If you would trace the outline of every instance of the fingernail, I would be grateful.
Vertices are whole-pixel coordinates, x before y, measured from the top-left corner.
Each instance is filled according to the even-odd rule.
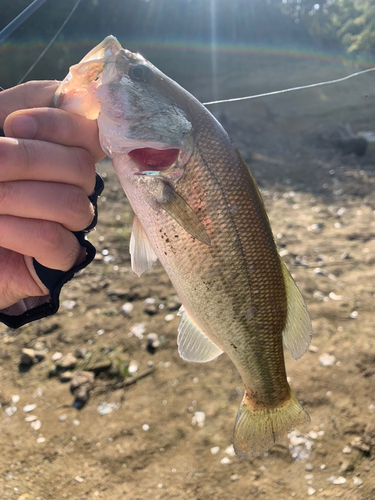
[[[35,137],[37,129],[37,125],[36,121],[33,117],[26,115],[18,115],[13,119],[12,126],[13,135],[17,138],[26,139],[31,139]]]

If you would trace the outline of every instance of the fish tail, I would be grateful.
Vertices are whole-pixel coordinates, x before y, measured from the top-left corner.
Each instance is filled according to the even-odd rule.
[[[248,403],[249,399],[246,392],[238,411],[234,429],[234,448],[238,456],[249,458],[257,456],[265,452],[281,437],[298,425],[309,422],[310,418],[300,405],[292,391],[290,389],[290,398],[281,405],[277,407],[273,408],[252,409]]]

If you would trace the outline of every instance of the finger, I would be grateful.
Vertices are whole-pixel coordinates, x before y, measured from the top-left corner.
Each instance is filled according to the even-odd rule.
[[[5,120],[4,127],[5,136],[27,139],[36,139],[68,146],[82,147],[90,153],[96,162],[100,161],[105,155],[102,150],[100,145],[98,128],[96,120],[89,120],[82,116],[73,113],[69,113],[60,109],[48,108],[36,108],[29,111],[22,110],[13,113]]]
[[[0,214],[26,218],[57,222],[70,231],[78,231],[83,230],[90,225],[94,217],[94,208],[83,190],[75,186],[58,183],[51,183],[36,181],[16,181],[14,182],[4,182],[0,183]]]
[[[91,195],[95,186],[95,162],[91,155],[83,148],[71,147],[71,148],[55,144],[34,140],[27,140],[8,138],[0,138],[0,181],[35,180],[54,182],[75,185],[83,189],[87,196]]]
[[[47,107],[51,105],[53,96],[60,83],[55,81],[31,81],[6,90],[0,93],[0,128],[3,128],[5,119],[8,115],[17,110],[41,107]]]
[[[57,223],[2,215],[0,218],[0,246],[24,255],[27,247],[27,255],[36,259],[38,262],[46,267],[63,271],[67,271],[72,268],[81,256],[82,249],[76,237],[69,231]]]
[[[0,284],[0,310],[4,309],[15,304],[24,298],[31,297],[44,296],[49,294],[49,290],[42,283],[37,276],[33,264],[33,259],[30,257],[26,257],[18,253],[0,246],[1,279]]]

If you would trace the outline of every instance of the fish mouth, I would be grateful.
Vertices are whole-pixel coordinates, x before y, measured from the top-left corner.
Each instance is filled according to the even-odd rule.
[[[139,173],[152,171],[159,172],[165,171],[171,168],[176,162],[179,156],[180,150],[176,148],[164,149],[158,149],[147,147],[144,148],[134,149],[129,152],[128,155],[138,167]]]

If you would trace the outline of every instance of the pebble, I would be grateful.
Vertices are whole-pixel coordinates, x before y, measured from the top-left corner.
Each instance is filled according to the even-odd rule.
[[[60,416],[59,419],[60,422],[65,422],[67,418],[67,416],[68,415],[64,414]]]
[[[113,306],[114,307],[110,307],[104,310],[103,313],[106,316],[115,316],[119,314],[119,312],[117,308]]]
[[[45,442],[46,440],[46,438],[42,436],[38,438],[37,439],[37,443],[40,444]]]
[[[363,442],[363,440],[358,436],[356,436],[350,443],[352,447],[359,449],[364,452],[366,453],[370,452],[371,449],[370,446]]]
[[[311,463],[307,463],[305,466],[305,470],[308,472],[314,471],[313,470],[313,465]]]
[[[86,403],[89,397],[90,392],[93,386],[95,377],[92,372],[83,371],[79,371],[75,373],[70,385],[70,390],[75,398],[76,402]]]
[[[324,300],[328,300],[324,294],[324,293],[319,290],[315,290],[313,293],[313,298],[317,300],[324,301]]]
[[[165,317],[165,321],[168,322],[172,321],[174,319],[174,315],[172,314],[167,314]]]
[[[86,348],[82,347],[81,348],[77,348],[75,352],[75,357],[79,359],[84,359],[86,356],[88,352],[88,350]]]
[[[313,345],[310,345],[308,349],[309,351],[315,353],[319,351],[317,350],[319,350],[317,346]]]
[[[168,302],[166,308],[167,306],[167,310],[172,312],[175,311],[179,310],[181,306],[181,303],[179,302]]]
[[[82,483],[84,481],[82,477],[78,476],[77,477],[76,475],[75,480],[77,483]]]
[[[130,336],[134,335],[135,336],[140,339],[141,339],[143,338],[143,334],[146,332],[146,328],[144,323],[138,323],[133,326],[130,331]]]
[[[346,483],[346,479],[344,477],[340,476],[331,476],[325,480],[327,481],[327,482],[335,485],[339,485],[344,484]]]
[[[33,347],[35,351],[44,351],[46,347],[45,343],[42,341],[36,341]]]
[[[319,358],[319,361],[322,366],[327,367],[333,366],[335,364],[336,360],[335,356],[327,353],[323,353]]]
[[[146,298],[144,302],[145,302],[146,305],[152,305],[156,304],[157,300],[157,299],[153,297],[150,297]]]
[[[24,348],[21,352],[20,363],[20,364],[29,365],[35,364],[45,359],[45,353],[41,351],[37,351],[33,349]]]
[[[110,413],[114,410],[118,409],[119,406],[115,403],[111,403],[101,402],[98,406],[98,413],[101,415],[109,414]]]
[[[333,482],[333,484],[338,485],[344,484],[346,483],[346,479],[344,477],[340,476],[338,476]]]
[[[233,445],[232,444],[228,446],[225,450],[225,454],[230,455],[228,456],[234,457],[236,455],[234,449]]]
[[[220,447],[218,446],[214,447],[213,446],[210,450],[212,455],[216,455],[220,450]]]
[[[36,431],[40,429],[41,427],[41,422],[40,420],[36,420],[31,423],[31,428]]]
[[[132,303],[128,302],[121,307],[121,311],[124,315],[128,315],[133,311],[134,307],[134,305]]]
[[[344,297],[340,295],[336,295],[334,292],[330,292],[329,294],[329,298],[332,300],[339,301],[343,300]]]
[[[234,482],[238,481],[239,477],[237,474],[233,474],[230,476],[230,480],[233,482]]]
[[[310,487],[308,487],[307,492],[309,496],[311,496],[315,494],[316,490],[314,488]]]
[[[323,276],[327,276],[329,274],[326,271],[320,268],[315,268],[314,270],[314,274]]]
[[[53,362],[55,362],[61,359],[63,355],[61,352],[55,352],[52,356],[52,358],[51,358]]]
[[[324,225],[323,223],[316,223],[307,227],[307,229],[309,232],[314,231],[319,232],[323,229]]]
[[[154,354],[155,350],[160,346],[160,342],[157,334],[155,333],[149,333],[147,336],[147,348],[150,353]]]
[[[145,431],[148,431],[149,429],[149,425],[147,424],[143,424],[142,428],[144,432]]]
[[[193,417],[191,423],[193,426],[198,425],[200,428],[204,426],[205,418],[205,413],[201,411],[197,411],[199,412],[195,412]]]
[[[128,372],[132,375],[138,371],[138,369],[139,365],[137,361],[133,360],[131,360],[128,366]]]
[[[26,417],[25,418],[25,422],[32,422],[37,420],[37,416],[33,415],[31,415]]]
[[[14,415],[16,413],[17,409],[18,408],[14,405],[12,405],[8,407],[4,410],[6,415],[9,417]]]
[[[349,446],[345,446],[342,451],[342,452],[346,454],[350,454],[352,451],[352,450]]]
[[[61,302],[61,305],[64,309],[71,310],[77,305],[76,301],[72,300],[65,300]]]
[[[71,381],[72,380],[74,375],[73,372],[69,371],[65,371],[60,374],[59,379],[62,383],[66,383]]]
[[[363,484],[363,480],[358,477],[354,477],[353,479],[354,485],[358,487],[362,485]]]
[[[340,471],[341,473],[345,473],[350,472],[354,470],[354,465],[350,462],[346,460],[344,461],[343,461],[340,467]]]
[[[26,412],[30,412],[34,410],[37,406],[36,404],[29,404],[25,406],[24,405],[23,411]]]
[[[232,463],[232,461],[227,457],[225,457],[220,460],[220,464],[223,464],[224,465]]]
[[[119,290],[114,290],[108,291],[107,296],[110,300],[114,301],[120,299],[126,299],[129,294],[129,290],[125,290],[117,289]]]
[[[314,442],[302,435],[297,429],[288,434],[288,437],[290,441],[289,448],[292,455],[293,459],[298,460],[305,460],[309,459]]]
[[[151,305],[146,305],[145,309],[144,307],[144,312],[149,315],[155,315],[158,311],[158,307],[154,304],[149,304]]]
[[[75,367],[77,363],[77,358],[71,354],[70,353],[60,358],[56,364],[60,369],[62,369],[67,370],[75,368]]]
[[[350,313],[350,318],[355,319],[358,317],[358,312],[356,311],[352,311],[351,315]]]
[[[13,404],[15,404],[19,402],[20,400],[20,396],[18,395],[13,395],[11,398]]]

